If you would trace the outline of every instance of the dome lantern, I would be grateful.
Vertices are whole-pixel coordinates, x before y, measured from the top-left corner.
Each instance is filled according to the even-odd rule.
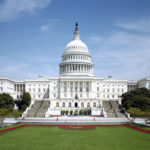
[[[74,36],[74,40],[80,40],[78,27],[78,23],[76,21],[75,27]]]

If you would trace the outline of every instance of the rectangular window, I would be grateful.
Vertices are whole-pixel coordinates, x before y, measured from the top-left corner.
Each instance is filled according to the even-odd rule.
[[[75,92],[77,92],[77,89],[79,88],[75,87]]]
[[[44,87],[43,92],[45,92],[46,91]]]
[[[89,88],[87,86],[86,88],[86,92],[89,92]]]
[[[82,87],[80,87],[80,92],[82,92]]]

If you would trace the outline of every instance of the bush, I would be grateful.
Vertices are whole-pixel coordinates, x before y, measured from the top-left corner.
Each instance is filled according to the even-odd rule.
[[[84,115],[87,115],[87,110],[84,110]]]
[[[92,114],[91,113],[91,110],[87,110],[88,115]]]
[[[82,115],[83,113],[82,109],[81,111],[80,109],[79,114]]]
[[[61,115],[64,115],[65,114],[65,110],[61,110]]]
[[[68,115],[68,112],[70,111],[66,110],[66,115]]]
[[[73,113],[72,109],[71,111],[70,109],[70,115],[74,114]]]

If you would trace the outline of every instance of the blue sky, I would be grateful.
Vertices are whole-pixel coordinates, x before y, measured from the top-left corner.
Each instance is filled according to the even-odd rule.
[[[66,45],[73,37],[74,24],[77,20],[79,24],[80,36],[81,40],[86,43],[92,56],[92,60],[95,64],[94,71],[96,76],[107,78],[108,75],[114,75],[116,79],[120,79],[137,80],[146,77],[150,77],[150,0],[0,0],[0,77],[7,77],[20,80],[30,78],[36,78],[40,75],[43,75],[47,78],[59,75],[59,64],[61,60],[61,56],[64,51]]]

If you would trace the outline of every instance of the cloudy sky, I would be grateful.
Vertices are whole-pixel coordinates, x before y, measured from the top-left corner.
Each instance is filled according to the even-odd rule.
[[[36,78],[40,75],[47,77],[57,76],[59,72],[59,64],[61,60],[61,56],[67,43],[73,38],[74,25],[77,20],[79,24],[80,37],[87,45],[92,56],[92,60],[96,66],[94,68],[96,76],[107,78],[108,75],[112,75],[117,79],[122,79],[137,80],[146,77],[150,77],[150,0],[0,0],[0,77],[7,77],[19,80],[30,78]]]

